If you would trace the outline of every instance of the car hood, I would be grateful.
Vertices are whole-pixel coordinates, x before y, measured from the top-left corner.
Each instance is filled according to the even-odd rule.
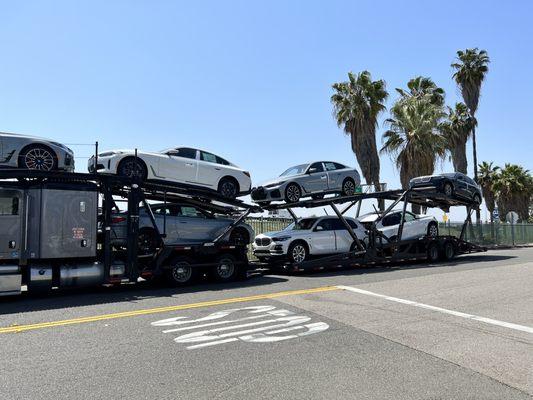
[[[260,238],[264,238],[262,237],[270,238],[274,238],[287,236],[294,237],[307,234],[312,231],[308,230],[285,230],[283,231],[279,231],[267,232],[260,234],[255,237]]]
[[[280,185],[287,182],[299,177],[303,176],[303,174],[297,174],[299,175],[295,175],[284,177],[279,177],[266,181],[262,182],[259,186],[264,186],[262,187],[273,185]]]

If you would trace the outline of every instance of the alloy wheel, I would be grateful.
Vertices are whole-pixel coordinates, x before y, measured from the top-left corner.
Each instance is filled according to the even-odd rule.
[[[228,181],[224,181],[221,185],[220,192],[224,197],[229,198],[235,198],[237,193],[235,192],[237,191],[235,183],[231,181],[227,180]]]
[[[43,148],[31,148],[24,156],[24,164],[27,169],[36,170],[49,171],[53,169],[54,163],[54,158],[52,154],[47,150]]]
[[[428,228],[428,236],[433,237],[439,236],[438,235],[438,226],[435,224],[430,224]]]
[[[292,184],[287,187],[286,192],[287,199],[291,202],[297,202],[300,198],[301,194],[300,190],[298,186],[294,184]]]
[[[299,263],[303,262],[305,260],[306,256],[306,250],[304,246],[300,244],[298,244],[293,247],[291,254],[291,256],[294,262]]]
[[[355,194],[355,186],[354,182],[350,180],[346,180],[343,186],[343,194],[349,196]]]

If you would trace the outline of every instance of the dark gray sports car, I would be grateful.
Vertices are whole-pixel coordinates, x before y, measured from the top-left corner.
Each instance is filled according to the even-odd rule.
[[[59,170],[74,171],[74,154],[72,150],[63,144],[49,140],[33,136],[10,133],[4,133],[0,132],[0,167],[17,168],[21,168],[46,171]]]

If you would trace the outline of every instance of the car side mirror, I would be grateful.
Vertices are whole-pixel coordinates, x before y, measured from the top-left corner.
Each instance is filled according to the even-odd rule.
[[[317,168],[310,168],[307,172],[307,174],[311,174],[317,172]]]
[[[319,225],[317,227],[316,225],[315,231],[322,231],[324,230],[323,226]]]

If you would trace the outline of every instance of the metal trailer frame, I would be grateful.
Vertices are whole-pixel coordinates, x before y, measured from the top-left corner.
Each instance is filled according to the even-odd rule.
[[[20,169],[0,169],[0,186],[20,187],[55,182],[72,185],[74,191],[77,184],[90,182],[96,184],[99,192],[102,196],[101,234],[96,238],[102,249],[97,251],[95,259],[104,263],[104,283],[137,282],[139,277],[147,278],[162,275],[170,267],[168,263],[177,255],[192,256],[202,262],[191,264],[191,267],[204,269],[217,266],[216,255],[229,254],[234,257],[238,277],[244,277],[248,269],[247,248],[248,244],[233,244],[223,240],[225,235],[251,213],[263,211],[260,207],[248,204],[238,199],[233,200],[225,198],[214,190],[186,184],[155,180],[141,182],[137,179],[96,173],[81,173],[54,171],[43,171]],[[236,216],[235,221],[231,224],[216,238],[210,242],[200,243],[165,244],[165,234],[159,231],[149,201],[177,202],[198,206],[213,213]],[[138,255],[139,215],[139,207],[141,203],[146,207],[156,235],[162,245],[155,254],[144,256]],[[127,243],[125,253],[115,250],[111,238],[112,210],[118,207],[115,200],[117,196],[127,199]],[[112,278],[110,273],[113,262],[118,258],[125,262],[125,272],[122,278]],[[19,259],[19,265],[24,269],[28,261],[22,255]]]
[[[298,271],[312,269],[321,269],[337,266],[356,266],[380,264],[395,262],[422,260],[452,259],[456,255],[477,252],[485,252],[486,248],[463,240],[468,225],[472,223],[471,218],[472,211],[479,206],[470,199],[463,199],[448,197],[440,193],[422,188],[423,189],[393,190],[356,194],[349,196],[341,196],[312,200],[307,200],[294,203],[280,203],[263,206],[264,209],[271,210],[286,209],[295,221],[299,220],[292,208],[314,208],[330,206],[354,240],[351,251],[344,253],[317,257],[297,264],[289,263],[282,259],[268,262],[276,269],[282,269],[290,271]],[[460,236],[440,235],[436,237],[425,237],[417,239],[402,240],[407,204],[414,204],[429,208],[440,208],[448,211],[451,206],[464,206],[467,210],[467,216],[463,224]],[[355,233],[344,217],[347,211],[357,205],[357,218],[359,214],[361,204],[364,199],[371,199],[380,201],[391,200],[392,204],[385,209],[372,224],[368,232],[368,245],[366,246],[358,239]],[[395,240],[391,241],[376,229],[376,224],[392,211],[403,200],[401,220]],[[336,206],[347,203],[347,205],[341,210]]]

